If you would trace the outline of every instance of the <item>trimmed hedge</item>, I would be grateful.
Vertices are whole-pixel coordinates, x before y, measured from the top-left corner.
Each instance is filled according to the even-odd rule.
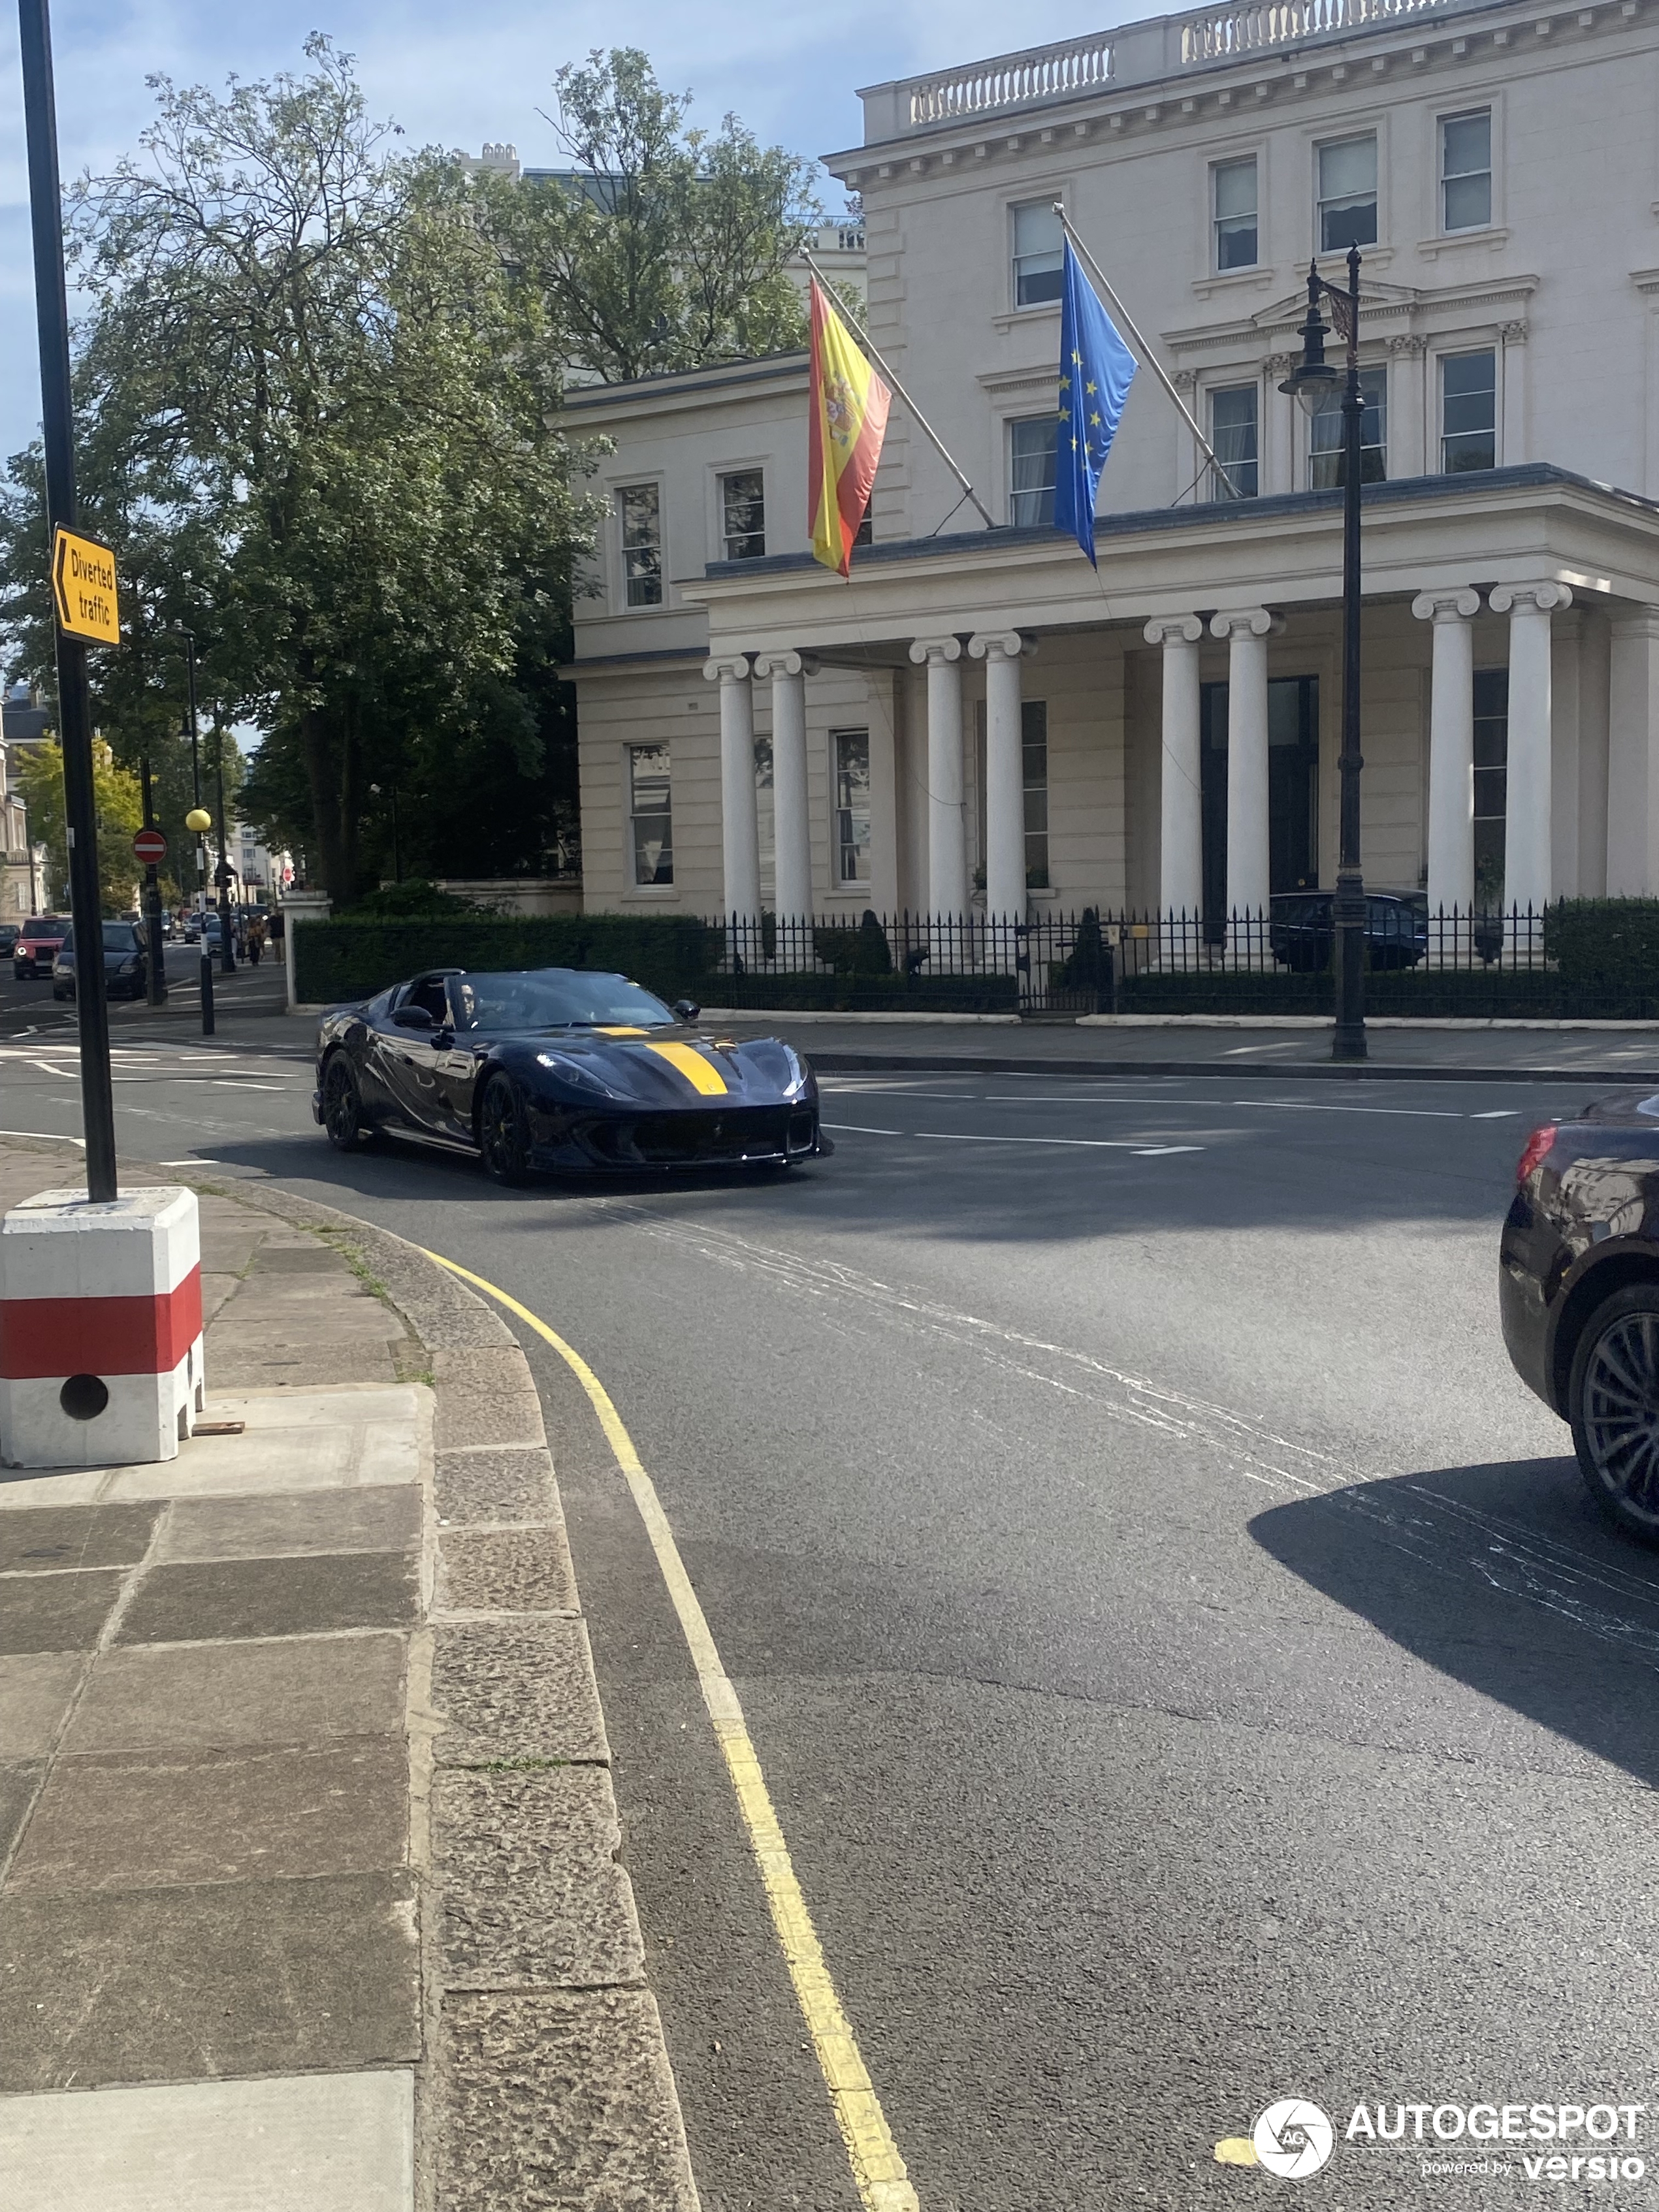
[[[1544,946],[1547,957],[1555,963],[1562,984],[1619,994],[1659,995],[1659,899],[1626,897],[1563,900],[1545,909]]]
[[[301,925],[295,936],[296,996],[304,1003],[328,1004],[360,1000],[423,970],[453,966],[486,971],[559,966],[621,973],[667,1000],[705,995],[705,979],[721,955],[722,933],[692,917],[593,915],[509,917],[449,916],[386,921],[348,916]]]
[[[720,973],[704,977],[702,994],[709,1002],[724,1007],[805,1011],[1013,1012],[1018,1006],[1018,978],[1010,975],[982,975],[908,977],[896,972],[888,975],[752,972],[739,975]]]

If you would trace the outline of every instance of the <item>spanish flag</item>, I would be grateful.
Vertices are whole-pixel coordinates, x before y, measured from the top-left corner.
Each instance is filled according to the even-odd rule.
[[[844,577],[849,574],[851,551],[867,506],[886,426],[890,395],[814,279],[811,288],[811,335],[809,508],[813,556]]]

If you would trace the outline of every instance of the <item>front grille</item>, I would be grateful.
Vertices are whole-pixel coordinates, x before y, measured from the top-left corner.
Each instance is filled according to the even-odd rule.
[[[619,1165],[717,1164],[786,1156],[790,1120],[787,1108],[738,1108],[719,1112],[688,1112],[640,1116],[634,1120],[591,1123],[584,1133],[591,1148],[601,1158]]]

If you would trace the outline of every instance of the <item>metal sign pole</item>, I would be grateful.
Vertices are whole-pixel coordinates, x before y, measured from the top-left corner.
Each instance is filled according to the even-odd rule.
[[[67,821],[88,1193],[92,1200],[109,1202],[117,1196],[117,1168],[97,850],[90,708],[84,643],[65,635],[59,623],[56,651]],[[18,0],[42,394],[42,416],[48,531],[76,529],[70,348],[48,0]]]

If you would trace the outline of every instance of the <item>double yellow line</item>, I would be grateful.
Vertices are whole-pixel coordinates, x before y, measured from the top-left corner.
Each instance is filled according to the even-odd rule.
[[[568,1364],[592,1404],[641,1517],[684,1633],[714,1731],[722,1750],[801,2010],[811,2035],[866,2212],[919,2212],[918,2201],[830,1976],[733,1686],[726,1671],[657,1493],[609,1394],[579,1353],[537,1316],[496,1285],[435,1252],[425,1255],[494,1299],[535,1331]]]

